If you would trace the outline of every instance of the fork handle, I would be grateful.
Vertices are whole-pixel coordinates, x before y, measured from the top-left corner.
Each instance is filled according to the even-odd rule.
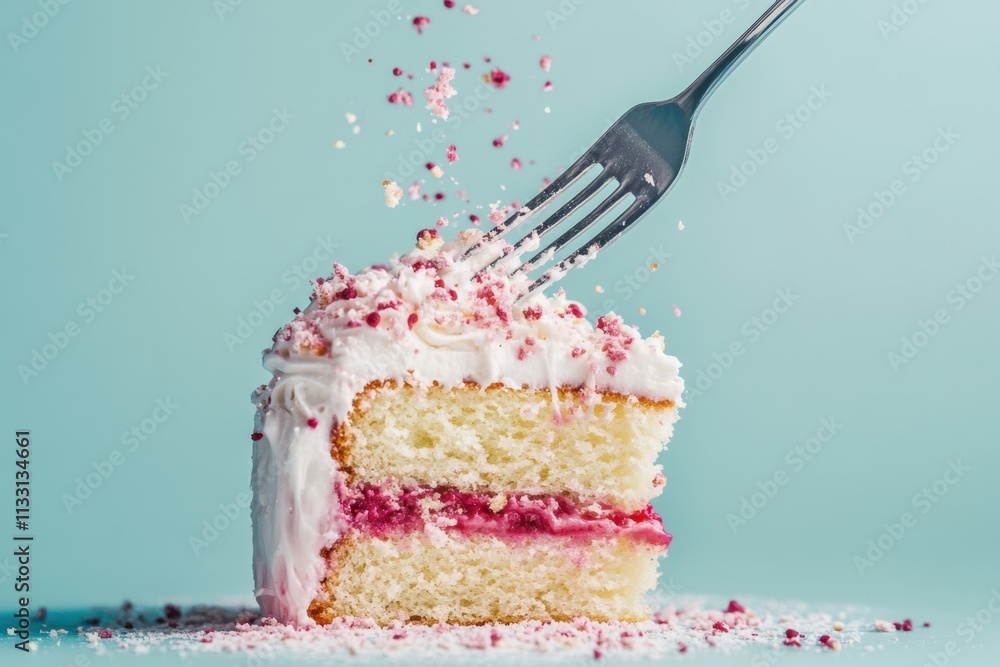
[[[736,67],[759,45],[769,33],[800,4],[804,0],[778,0],[723,54],[683,92],[675,99],[687,115],[693,118],[703,103]]]

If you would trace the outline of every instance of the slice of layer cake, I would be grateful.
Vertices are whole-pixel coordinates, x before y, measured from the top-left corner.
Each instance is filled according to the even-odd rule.
[[[559,293],[517,301],[527,279],[480,272],[454,259],[479,238],[478,231],[461,232],[458,240],[444,245],[436,231],[424,230],[418,237],[418,248],[386,266],[373,266],[353,276],[338,264],[329,278],[316,280],[311,304],[277,335],[263,362],[275,377],[254,395],[258,406],[254,443],[254,569],[257,598],[265,614],[295,625],[324,624],[339,616],[370,617],[382,625],[394,621],[467,623],[564,620],[583,615],[596,620],[641,620],[648,614],[642,596],[656,584],[658,563],[672,539],[649,503],[666,482],[655,459],[671,435],[683,389],[678,360],[664,354],[661,336],[644,337],[611,313],[590,324],[580,306]]]

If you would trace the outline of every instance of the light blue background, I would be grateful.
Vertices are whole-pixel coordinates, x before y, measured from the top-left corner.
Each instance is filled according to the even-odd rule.
[[[337,244],[336,258],[355,270],[410,247],[416,231],[438,218],[498,200],[527,199],[630,105],[676,94],[770,4],[769,0],[680,2],[484,2],[475,18],[431,0],[410,3],[350,59],[342,51],[388,2],[247,2],[220,16],[210,2],[104,2],[67,4],[15,52],[6,36],[0,51],[2,81],[0,279],[3,283],[2,423],[8,445],[16,427],[33,432],[33,599],[54,608],[99,604],[242,601],[252,598],[250,523],[246,509],[197,556],[188,539],[248,490],[252,387],[266,381],[259,352],[310,291],[292,269],[310,261],[319,237]],[[610,306],[647,332],[662,330],[692,387],[704,372],[664,460],[669,483],[657,505],[675,538],[662,578],[684,592],[874,605],[892,616],[934,621],[934,634],[914,635],[908,664],[923,664],[927,652],[957,640],[963,652],[952,664],[974,664],[996,647],[997,622],[966,644],[955,624],[985,607],[998,586],[997,386],[1000,279],[989,281],[960,311],[948,294],[1000,251],[997,217],[997,4],[985,1],[809,0],[720,88],[699,118],[688,168],[672,193],[633,233],[563,284],[596,315]],[[380,184],[434,127],[446,127],[449,139],[429,159],[444,164],[444,146],[454,141],[461,158],[438,183],[419,167],[427,192],[446,191],[443,203],[384,207]],[[513,80],[472,112],[435,126],[420,102],[431,59],[473,64],[459,71],[452,106],[473,105],[479,76],[498,64]],[[242,169],[203,212],[185,223],[178,209],[231,159]],[[60,182],[51,165],[107,117],[115,129]],[[71,321],[81,330],[37,376],[22,382],[18,369]],[[771,137],[779,149],[724,201],[717,185]],[[907,190],[853,243],[845,229],[898,178]],[[116,449],[125,461],[70,513],[64,498]],[[844,427],[800,470],[785,456],[831,418]],[[908,362],[894,369],[887,357],[941,309],[948,318]],[[732,529],[727,518],[780,470],[788,479],[745,525]],[[916,522],[862,575],[855,562],[906,511]],[[971,469],[924,514],[913,498],[957,461]],[[915,183],[904,165],[949,128],[959,137]],[[253,162],[238,147],[270,122],[274,109],[295,116]],[[283,302],[233,350],[223,338],[276,290]],[[167,75],[125,119],[113,100],[142,82],[148,66]],[[121,435],[153,415],[159,398],[179,406],[132,452]],[[120,269],[135,277],[92,321],[78,304],[98,295]],[[39,5],[15,0],[0,7],[0,29],[17,32]],[[795,303],[763,332],[752,318],[767,318],[777,290],[791,291]],[[897,31],[879,30],[900,3],[920,7]],[[417,95],[413,108],[389,106],[384,97],[401,85]],[[0,570],[0,608],[13,606],[11,579]],[[795,111],[810,117],[790,136],[778,123]],[[833,94],[815,110],[801,111],[815,86]],[[725,9],[735,19],[716,37],[706,30]],[[707,46],[687,64],[676,57],[700,37]],[[421,38],[408,21],[418,13],[433,17]],[[736,342],[745,351],[724,370],[719,360]],[[656,253],[671,254],[654,275],[643,270]],[[414,82],[392,76],[395,65],[418,75]],[[356,113],[362,131],[354,136],[344,112]],[[536,64],[543,53],[554,57],[548,75]],[[505,132],[510,141],[499,151],[489,141]],[[468,189],[471,206],[456,200],[457,189]]]

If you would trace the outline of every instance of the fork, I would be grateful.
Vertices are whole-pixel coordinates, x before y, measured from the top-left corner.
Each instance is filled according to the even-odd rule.
[[[509,271],[510,275],[533,272],[551,262],[555,255],[631,196],[635,199],[610,224],[564,259],[547,270],[528,287],[521,299],[562,278],[570,269],[581,266],[595,257],[598,252],[619,238],[660,200],[671,189],[687,160],[696,116],[706,100],[722,82],[803,0],[778,0],[721,56],[684,91],[670,100],[640,104],[627,111],[597,142],[541,192],[504,221],[498,224],[464,253],[462,259],[471,260],[490,254],[485,250],[534,217],[561,194],[597,165],[601,168],[599,175],[557,210],[517,242],[504,248],[499,256],[489,261],[480,271],[492,268],[503,269],[511,260],[539,247],[539,240],[611,184],[615,184],[614,190],[578,222],[526,262]]]

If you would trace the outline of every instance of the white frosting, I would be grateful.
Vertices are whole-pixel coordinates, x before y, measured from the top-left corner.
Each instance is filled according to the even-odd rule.
[[[372,267],[352,276],[339,264],[330,278],[316,281],[312,303],[276,335],[273,347],[264,353],[264,366],[275,375],[270,384],[254,393],[258,407],[254,449],[253,485],[254,569],[257,599],[266,615],[301,626],[313,625],[306,610],[318,593],[328,565],[321,552],[332,545],[345,530],[335,489],[344,482],[330,453],[332,431],[347,418],[357,394],[375,380],[425,385],[436,382],[448,389],[471,381],[484,387],[497,383],[512,387],[547,388],[580,387],[682,404],[678,360],[663,353],[663,339],[657,335],[647,338],[612,314],[599,319],[597,328],[587,321],[579,304],[567,300],[561,289],[553,298],[538,294],[517,303],[526,286],[526,277],[510,279],[497,271],[474,275],[479,266],[453,260],[480,237],[473,229],[462,233],[459,240],[443,245],[436,231],[424,229],[418,237],[418,249],[393,260],[390,267]]]

